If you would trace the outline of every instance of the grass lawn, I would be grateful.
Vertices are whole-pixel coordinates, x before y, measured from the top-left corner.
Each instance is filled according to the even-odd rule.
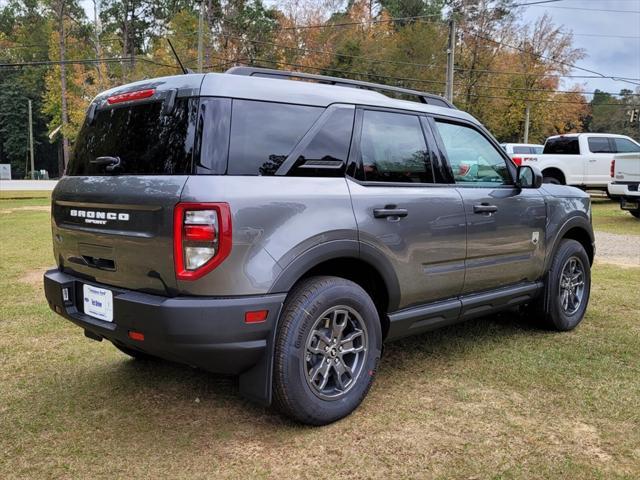
[[[347,419],[323,428],[304,428],[239,398],[235,381],[171,363],[132,361],[106,342],[98,343],[84,338],[81,330],[52,313],[45,304],[41,286],[41,272],[53,263],[48,212],[33,208],[48,203],[42,200],[0,200],[0,478],[328,478],[582,478],[586,479],[639,478],[640,469],[640,270],[598,264],[593,273],[592,299],[585,322],[573,332],[560,334],[541,331],[507,315],[482,319],[387,345],[374,386],[362,406]],[[613,208],[594,206],[594,223],[615,225]]]
[[[618,202],[612,201],[606,198],[592,198],[592,209],[594,229],[611,233],[636,235],[640,236],[640,221],[634,217],[628,212],[621,209]]]

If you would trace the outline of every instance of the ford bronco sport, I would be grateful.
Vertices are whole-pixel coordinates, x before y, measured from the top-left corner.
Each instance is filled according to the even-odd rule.
[[[577,188],[542,184],[541,174],[532,166],[516,166],[478,121],[435,95],[393,87],[308,74],[238,66],[223,74],[192,74],[141,81],[104,92],[91,102],[66,173],[52,195],[52,237],[57,267],[44,275],[45,296],[53,310],[82,328],[88,338],[109,341],[131,357],[160,357],[219,373],[239,375],[240,393],[264,404],[274,403],[286,414],[304,423],[322,425],[346,416],[360,404],[372,384],[384,342],[516,306],[558,331],[574,329],[584,316],[590,294],[590,266],[595,255],[589,197]]]

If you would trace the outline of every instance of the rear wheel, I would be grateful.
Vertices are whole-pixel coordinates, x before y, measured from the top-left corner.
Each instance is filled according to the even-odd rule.
[[[529,306],[529,314],[532,318],[546,326],[561,331],[572,330],[583,320],[589,300],[591,279],[589,258],[583,246],[578,241],[566,239],[562,241],[553,258],[542,297],[534,304]]]
[[[274,404],[285,414],[300,422],[315,425],[324,425],[344,417],[352,412],[361,402],[369,391],[380,355],[382,338],[378,313],[372,300],[362,288],[353,282],[338,277],[313,277],[303,281],[292,290],[285,305],[278,327],[275,349],[274,376]]]

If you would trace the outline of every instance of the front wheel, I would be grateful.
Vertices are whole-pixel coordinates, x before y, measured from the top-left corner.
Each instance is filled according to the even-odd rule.
[[[640,207],[639,209],[631,210],[628,211],[636,218],[640,219]]]
[[[554,176],[544,176],[543,179],[543,183],[559,185],[562,185],[562,183],[559,179]]]
[[[530,315],[541,322],[546,326],[561,331],[568,331],[574,329],[582,320],[585,314],[590,295],[591,280],[589,259],[583,246],[575,240],[566,239],[562,241],[553,258],[547,277],[544,293],[540,299],[535,304],[530,306]]]
[[[370,389],[380,356],[382,337],[378,312],[369,295],[358,285],[348,280],[336,277],[312,277],[301,282],[292,290],[285,304],[277,330],[274,367],[274,404],[285,414],[303,423],[314,425],[325,425],[348,415],[360,404]]]

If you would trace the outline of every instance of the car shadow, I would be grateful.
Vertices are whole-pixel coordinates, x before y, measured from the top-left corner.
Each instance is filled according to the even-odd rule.
[[[116,426],[127,432],[132,418],[150,431],[165,431],[169,422],[174,433],[187,436],[209,434],[223,439],[240,431],[251,431],[260,426],[268,431],[277,429],[295,434],[305,432],[306,428],[278,414],[274,409],[259,406],[240,397],[237,378],[213,374],[187,366],[160,360],[134,360],[122,355],[95,364],[77,367],[67,373],[62,372],[57,379],[58,395],[51,395],[51,386],[43,382],[41,393],[35,393],[36,410],[50,412],[60,408],[59,403],[67,401],[70,405],[59,414],[86,418],[88,422],[99,422],[100,418],[92,420],[96,411],[101,412]],[[469,353],[469,348],[485,345],[484,355],[491,355],[491,344],[498,346],[512,338],[525,335],[550,335],[512,314],[502,314],[478,319],[389,343],[386,347],[378,369],[378,380],[373,388],[384,395],[394,387],[384,379],[411,383],[416,363],[425,362],[422,371],[429,370],[429,358],[452,360]],[[154,435],[137,438],[136,443],[158,441]],[[123,433],[123,441],[127,441],[127,434]]]

